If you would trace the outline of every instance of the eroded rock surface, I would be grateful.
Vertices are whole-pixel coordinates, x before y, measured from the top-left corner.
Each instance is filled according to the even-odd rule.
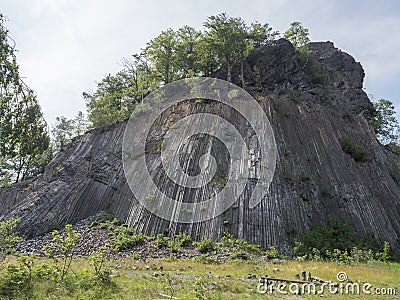
[[[121,143],[126,123],[120,123],[108,128],[92,130],[70,145],[47,166],[44,174],[37,178],[0,191],[0,210],[1,219],[19,215],[22,219],[18,229],[24,234],[32,236],[44,231],[53,226],[59,227],[68,222],[84,219],[104,210],[109,210],[135,230],[150,235],[164,233],[171,236],[184,230],[197,241],[206,235],[218,240],[226,230],[250,242],[286,248],[290,240],[313,226],[325,223],[330,213],[349,222],[358,233],[371,233],[396,245],[400,235],[400,157],[379,144],[368,121],[374,108],[362,88],[364,72],[360,64],[349,55],[335,48],[331,42],[310,43],[312,53],[309,57],[297,54],[289,42],[283,39],[252,52],[243,63],[245,88],[253,95],[267,115],[273,128],[278,149],[277,169],[268,193],[254,209],[248,208],[249,185],[242,197],[227,211],[213,220],[190,224],[179,224],[162,219],[145,210],[135,198],[127,185],[122,165]],[[206,111],[217,114],[228,113],[221,104],[205,102],[199,103],[192,101],[175,108],[168,118],[177,119],[191,113]],[[347,134],[353,142],[367,148],[368,154],[366,161],[358,162],[343,151],[340,142],[340,134]],[[201,147],[192,147],[182,140],[182,150],[197,158]],[[242,65],[232,68],[233,82],[242,87],[241,73]],[[196,196],[185,190],[183,194],[184,201],[202,201],[204,196]],[[223,188],[223,179],[208,187],[210,192]],[[155,142],[149,154],[154,160],[157,150]],[[245,126],[238,117],[236,126],[245,130]],[[160,164],[154,163],[153,170],[155,175]],[[235,116],[231,114],[228,119],[234,123]],[[159,186],[168,183],[160,179]],[[215,75],[224,78],[222,71]],[[188,143],[199,143],[195,140]]]

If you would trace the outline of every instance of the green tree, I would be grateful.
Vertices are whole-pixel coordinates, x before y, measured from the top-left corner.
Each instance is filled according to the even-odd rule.
[[[200,73],[201,68],[199,50],[199,44],[202,35],[200,31],[195,30],[195,28],[188,26],[184,26],[177,31],[176,53],[177,59],[177,67],[183,78],[198,76]]]
[[[219,59],[217,50],[212,44],[212,37],[208,35],[202,35],[198,43],[199,61],[201,71],[201,75],[208,77],[222,66]]]
[[[384,144],[388,144],[392,143],[394,144],[398,143],[398,139],[399,123],[395,116],[395,109],[393,103],[389,100],[385,99],[381,99],[374,103],[374,107],[376,112],[375,117],[372,119],[371,124],[380,141]]]
[[[103,80],[97,84],[97,88],[94,94],[92,95],[85,93],[86,102],[89,120],[93,127],[100,127],[112,125],[127,118],[132,110],[132,106],[134,101],[134,95],[131,90],[132,83],[130,76],[125,72],[121,71],[114,75],[108,74]]]
[[[47,125],[44,119],[35,94],[20,78],[18,67],[15,54],[15,44],[11,38],[9,38],[7,29],[4,26],[4,18],[0,13],[0,70],[1,74],[0,79],[0,136],[1,144],[0,148],[1,178],[6,177],[12,178],[17,182],[30,176],[36,175],[42,169],[38,164],[38,160],[46,150],[49,144],[49,136],[47,130]],[[9,43],[14,43],[13,47]]]
[[[67,144],[72,140],[74,134],[73,129],[74,131],[73,120],[68,120],[66,117],[62,116],[61,117],[57,117],[56,120],[57,124],[55,126],[52,130],[53,139],[55,146],[56,150],[60,150]]]
[[[130,82],[130,86],[127,88],[126,93],[137,100],[143,101],[144,97],[154,90],[159,87],[155,74],[151,71],[151,66],[145,51],[140,52],[142,53],[132,55],[130,58],[125,58],[121,61],[124,68],[123,71],[127,76],[127,78]]]
[[[306,28],[302,26],[300,22],[292,22],[290,25],[289,29],[284,33],[284,37],[290,41],[296,49],[300,50],[305,49],[306,45],[310,42],[309,35],[309,30]]]
[[[76,117],[72,119],[68,119],[63,116],[56,118],[56,124],[51,131],[52,135],[52,141],[54,145],[55,150],[58,151],[62,149],[66,145],[71,142],[72,139],[83,134],[87,130],[88,126],[86,118],[84,114],[80,110]]]
[[[177,61],[176,52],[177,34],[171,29],[166,30],[168,31],[164,31],[158,36],[149,42],[146,51],[148,57],[154,70],[154,72],[163,84],[167,84],[173,81],[178,78],[177,73]]]
[[[71,266],[72,260],[75,254],[75,251],[81,234],[74,230],[71,224],[67,224],[65,227],[65,235],[61,235],[57,230],[52,231],[53,243],[44,246],[43,249],[47,256],[55,258],[55,255],[60,255],[62,260],[61,273],[61,280],[63,281]],[[57,259],[54,260],[57,261]]]
[[[209,17],[203,26],[207,29],[206,36],[208,37],[208,41],[212,47],[219,56],[221,61],[225,62],[227,73],[227,81],[231,82],[231,73],[232,63],[243,58],[246,50],[248,33],[247,35],[247,27],[244,21],[240,18],[229,17],[224,13],[218,15]]]
[[[248,32],[248,37],[249,41],[252,46],[252,48],[258,48],[265,45],[269,42],[273,41],[274,40],[279,36],[279,32],[274,30],[270,27],[268,23],[266,23],[262,24],[258,22],[255,22],[251,24],[251,25]]]

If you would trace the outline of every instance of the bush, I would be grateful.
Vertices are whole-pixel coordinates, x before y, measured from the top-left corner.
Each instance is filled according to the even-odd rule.
[[[131,249],[132,248],[136,246],[144,244],[146,240],[146,236],[142,235],[144,234],[135,235],[133,229],[125,227],[126,226],[120,226],[115,229],[115,234],[112,238],[112,241],[114,245],[114,249],[116,252],[120,252]]]
[[[249,255],[246,251],[240,250],[236,252],[232,255],[232,259],[248,260],[249,259]]]
[[[207,238],[206,238],[201,241],[197,243],[196,242],[197,250],[201,253],[207,253],[216,250],[217,246],[215,242],[212,241],[214,240]]]
[[[63,281],[70,268],[75,250],[76,247],[79,240],[80,234],[73,230],[71,224],[66,224],[65,229],[66,233],[64,237],[55,229],[52,233],[53,239],[52,243],[43,247],[46,253],[49,257],[53,257],[57,254],[61,255],[62,260],[61,273],[61,280]]]
[[[91,227],[94,227],[102,229],[109,229],[111,230],[118,226],[122,225],[121,224],[120,220],[117,218],[115,218],[113,214],[103,214],[97,218],[91,223]]]
[[[187,232],[180,232],[179,234],[175,236],[175,240],[181,248],[182,247],[188,247],[192,246],[193,241],[192,240],[186,233]]]
[[[314,248],[318,249],[323,256],[327,251],[334,251],[334,249],[345,250],[350,249],[355,246],[355,241],[354,234],[349,225],[336,217],[332,216],[329,216],[327,225],[321,226],[316,227],[308,232],[302,235],[301,239],[302,245],[298,245],[297,250],[297,255],[303,256],[304,255],[308,255],[312,250]]]
[[[158,234],[155,240],[155,245],[156,243],[157,248],[162,249],[160,248],[165,248],[167,247],[170,240],[168,237],[164,237],[162,234]]]
[[[365,161],[368,155],[368,151],[363,147],[359,145],[353,143],[348,135],[344,134],[343,133],[340,137],[340,143],[344,152],[350,155],[356,161]]]
[[[390,247],[388,242],[380,242],[370,235],[357,236],[347,223],[333,216],[330,216],[326,225],[316,227],[301,236],[301,242],[294,242],[294,255],[306,259],[315,260],[326,259],[340,263],[365,262],[376,260],[387,261],[389,258]]]
[[[7,221],[1,221],[0,224],[0,260],[3,255],[4,255],[9,253],[14,245],[19,242],[23,240],[23,238],[19,236],[16,232],[14,232],[15,228],[19,222],[21,220],[17,217]]]
[[[276,247],[272,246],[271,247],[267,247],[265,251],[265,255],[270,259],[279,258],[280,256],[278,250],[277,251]]]
[[[0,281],[0,296],[11,296],[11,298],[17,298],[17,296],[24,296],[29,299],[33,291],[33,285],[32,281],[33,275],[33,258],[26,256],[22,256],[16,264],[9,264],[2,275],[3,275]]]

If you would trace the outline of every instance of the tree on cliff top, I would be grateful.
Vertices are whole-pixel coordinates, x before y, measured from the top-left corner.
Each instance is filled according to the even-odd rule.
[[[150,92],[163,85],[179,79],[188,78],[196,76],[209,76],[221,68],[226,70],[227,81],[231,81],[231,71],[233,63],[241,63],[241,74],[242,86],[245,85],[243,73],[243,62],[245,58],[253,49],[258,48],[275,39],[280,34],[268,25],[257,22],[248,25],[240,18],[230,17],[224,13],[209,17],[203,25],[205,29],[203,32],[189,26],[182,27],[177,30],[168,29],[150,41],[142,52],[122,61],[124,69],[114,75],[109,75],[100,82],[92,96],[86,97],[89,119],[93,127],[98,127],[111,125],[127,118],[135,107],[136,103],[140,101]]]
[[[371,122],[371,124],[380,141],[384,144],[399,144],[399,138],[398,133],[400,128],[398,121],[395,116],[395,109],[393,103],[389,100],[385,99],[381,99],[374,103],[374,107],[376,111],[376,114],[374,118]]]
[[[306,28],[302,26],[300,22],[292,22],[290,25],[289,29],[284,33],[284,37],[290,41],[296,49],[300,50],[304,48],[310,41],[309,36],[309,30]]]

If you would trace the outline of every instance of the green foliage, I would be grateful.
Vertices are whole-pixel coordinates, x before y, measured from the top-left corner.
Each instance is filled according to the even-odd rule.
[[[213,251],[217,249],[217,245],[216,244],[212,239],[206,238],[201,241],[194,244],[196,245],[198,251],[201,253],[208,253]]]
[[[15,231],[15,228],[20,221],[21,220],[17,217],[7,221],[0,221],[0,261],[2,257],[2,256],[9,253],[14,245],[19,242],[20,242],[24,239],[18,235]]]
[[[395,143],[392,142],[386,145],[391,151],[392,151],[398,154],[400,154],[400,145],[395,144]]]
[[[178,69],[176,48],[177,40],[176,33],[171,29],[166,30],[168,31],[164,31],[158,36],[148,43],[146,51],[150,61],[152,62],[156,76],[163,84],[167,84],[177,79],[178,78],[177,69]]]
[[[4,295],[10,296],[13,298],[17,298],[22,296],[29,297],[32,293],[33,283],[32,285],[33,270],[33,258],[26,256],[22,256],[16,264],[8,264],[0,279],[0,297]]]
[[[180,232],[180,233],[176,235],[174,240],[177,242],[180,247],[188,247],[192,246],[193,242],[191,238],[185,233],[187,232]]]
[[[166,248],[168,246],[170,239],[168,237],[164,237],[162,234],[158,234],[155,240],[155,245],[156,243],[157,248],[161,249],[162,248]]]
[[[340,143],[344,152],[351,155],[352,158],[356,161],[365,161],[368,155],[368,151],[363,147],[359,145],[353,143],[348,135],[344,134],[343,133],[340,137]]]
[[[21,79],[19,72],[19,68],[16,61],[16,55],[15,42],[8,35],[8,31],[4,26],[4,17],[0,13],[0,70],[1,74],[0,79],[0,138],[1,142],[0,151],[0,178],[6,177],[10,178],[16,182],[34,176],[43,171],[43,167],[47,162],[42,160],[42,157],[49,145],[49,137],[46,124],[35,94]]]
[[[290,25],[289,29],[284,33],[284,37],[290,41],[296,49],[304,49],[309,42],[310,42],[309,35],[309,30],[303,27],[300,22],[292,22]]]
[[[65,227],[65,236],[62,236],[59,231],[55,230],[52,233],[53,238],[53,242],[49,245],[45,245],[44,248],[46,255],[54,258],[57,264],[57,255],[59,255],[62,261],[61,266],[61,280],[63,281],[70,268],[76,247],[79,240],[80,234],[73,230],[71,224],[67,224]]]
[[[376,258],[381,261],[387,262],[390,258],[389,251],[390,253],[390,245],[386,240],[384,243],[382,252],[380,252],[376,254]]]
[[[247,30],[247,35],[248,41],[252,47],[248,46],[247,47],[251,49],[252,48],[258,48],[263,46],[269,43],[274,40],[279,36],[279,32],[274,30],[270,27],[268,23],[263,24],[256,21],[256,22],[252,23],[248,29]]]
[[[271,247],[267,247],[265,251],[265,255],[270,259],[278,258],[282,256],[279,253],[277,248],[273,246],[269,246]]]
[[[195,257],[195,260],[201,263],[206,264],[218,264],[221,262],[218,259],[218,258],[210,256],[209,253],[207,253]]]
[[[72,298],[87,299],[103,299],[109,297],[116,289],[116,285],[111,279],[110,274],[110,270],[104,267],[103,263],[101,267],[96,263],[97,268],[95,272],[82,268],[78,271],[71,274],[66,274],[63,280],[60,280],[60,270],[45,262],[38,265],[37,259],[31,256],[18,257],[16,263],[9,262],[4,269],[0,269],[0,299],[68,299]]]
[[[108,283],[110,283],[110,278],[111,270],[105,267],[105,264],[107,260],[108,256],[107,254],[109,250],[107,247],[101,247],[98,251],[89,256],[89,260],[94,269],[94,273],[93,278],[96,281],[98,281],[103,284]]]
[[[51,132],[52,134],[52,139],[54,146],[57,151],[62,149],[65,145],[71,142],[73,138],[81,135],[87,130],[88,126],[86,119],[83,113],[80,110],[77,115],[74,119],[68,119],[63,116],[56,118],[57,124],[53,128]]]
[[[301,92],[298,90],[293,89],[289,89],[289,94],[292,99],[297,99],[301,96]]]
[[[118,226],[122,225],[121,224],[121,221],[117,218],[115,218],[113,214],[109,213],[105,213],[107,214],[103,214],[95,219],[96,220],[93,220],[90,226],[92,227],[96,227],[100,229],[108,229],[112,230]]]
[[[333,216],[329,216],[328,220],[327,225],[319,226],[303,234],[301,238],[302,245],[297,245],[296,254],[298,256],[302,256],[312,252],[312,249],[316,247],[323,256],[327,251],[333,251],[334,249],[345,250],[351,249],[355,244],[355,240],[353,232],[348,224],[337,218]]]
[[[115,76],[110,75],[106,76],[102,81],[97,84],[97,88],[94,94],[92,95],[85,93],[86,103],[89,116],[89,120],[92,124],[93,127],[99,127],[108,126],[121,121],[127,118],[133,110],[135,102],[134,96],[131,92],[132,85],[131,81],[131,77],[125,70],[118,72]]]
[[[295,166],[297,167],[293,170],[289,170],[287,166],[286,166],[284,170],[285,174],[285,178],[288,182],[289,184],[293,185],[297,183],[306,181],[310,179],[310,175],[305,171],[303,170],[301,166]]]
[[[288,97],[282,97],[276,96],[272,98],[272,101],[277,112],[282,114],[286,117],[289,117],[293,115],[294,113],[293,108],[292,101],[287,98]],[[278,96],[280,94],[286,93],[286,89],[283,88],[277,91]]]
[[[247,260],[249,259],[249,255],[248,252],[247,252],[243,250],[238,250],[232,254],[231,258],[234,259]]]
[[[390,258],[390,245],[386,241],[382,244],[370,235],[361,236],[356,234],[347,223],[335,217],[330,216],[327,225],[319,226],[305,233],[301,237],[301,242],[294,241],[294,253],[296,257],[301,257],[306,259],[318,261],[318,260],[325,259],[345,264],[370,262],[375,260],[386,261]]]
[[[115,75],[109,75],[99,83],[93,95],[87,93],[83,94],[87,102],[88,114],[92,127],[100,127],[114,124],[128,117],[135,108],[137,103],[141,101],[150,92],[163,85],[179,79],[197,76],[209,76],[224,66],[227,73],[227,80],[231,82],[231,68],[234,63],[243,63],[243,59],[254,49],[262,46],[276,39],[279,33],[273,30],[267,23],[263,24],[256,22],[248,25],[240,18],[230,17],[223,13],[218,15],[209,17],[204,24],[205,31],[201,32],[190,26],[184,26],[175,31],[171,29],[166,30],[150,41],[140,54],[134,54],[131,58],[123,60],[123,69]],[[242,64],[241,77],[244,86],[243,69]]]
[[[207,30],[206,35],[212,47],[219,56],[218,59],[226,64],[227,76],[227,81],[231,82],[231,69],[233,61],[238,61],[244,57],[247,45],[246,40],[248,35],[245,22],[240,18],[229,17],[224,13],[217,15],[208,17],[204,25]]]
[[[267,249],[268,254],[261,249],[260,245],[248,243],[246,240],[236,238],[232,235],[230,233],[224,232],[223,236],[219,242],[219,246],[233,252],[233,254],[231,258],[236,259],[236,258],[243,259],[248,259],[255,254],[260,255],[267,254],[268,257],[270,253],[272,257],[276,255],[271,252],[276,251],[277,252],[275,248],[271,248]]]
[[[376,112],[374,117],[371,121],[371,124],[379,140],[384,144],[393,144],[395,145],[399,143],[399,138],[398,133],[400,129],[399,123],[395,116],[395,109],[393,103],[389,100],[381,99],[374,103],[374,107]]]
[[[135,235],[133,229],[122,226],[118,226],[120,227],[116,227],[115,232],[112,238],[112,241],[114,245],[114,251],[119,252],[123,251],[128,250],[136,246],[144,244],[146,240],[146,236],[142,235],[144,234]]]
[[[199,76],[201,71],[202,67],[200,52],[200,41],[202,37],[202,33],[198,31],[192,27],[188,26],[184,26],[177,31],[176,34],[177,37],[176,42],[177,70],[178,68],[179,77],[187,78],[188,77]]]

